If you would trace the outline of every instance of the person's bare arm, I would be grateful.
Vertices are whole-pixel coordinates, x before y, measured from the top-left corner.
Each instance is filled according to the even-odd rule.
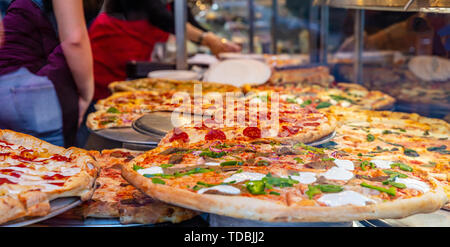
[[[93,97],[94,91],[93,61],[91,48],[84,16],[82,0],[52,0],[54,11],[58,26],[58,30],[62,48],[66,59],[71,71],[78,89],[79,99],[79,123],[87,109],[87,108]]]
[[[224,52],[237,52],[241,51],[241,47],[218,36],[210,32],[206,32],[200,45],[204,45],[210,48],[211,52],[215,55]],[[191,41],[195,42],[199,41],[203,31],[197,28],[189,23],[187,23],[186,28],[187,38]]]

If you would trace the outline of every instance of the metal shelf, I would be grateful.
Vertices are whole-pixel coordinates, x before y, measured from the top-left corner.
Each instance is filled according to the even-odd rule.
[[[450,13],[450,0],[314,0],[313,5],[322,5],[339,8],[360,9],[369,10],[392,11],[400,11],[421,12],[444,13]]]

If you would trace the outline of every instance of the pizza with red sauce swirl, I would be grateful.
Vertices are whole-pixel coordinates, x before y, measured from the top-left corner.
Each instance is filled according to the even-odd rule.
[[[21,218],[44,216],[48,214],[51,210],[50,201],[62,197],[79,197],[84,201],[90,198],[93,192],[93,185],[98,172],[96,165],[96,161],[91,157],[87,151],[76,148],[71,148],[67,149],[53,145],[28,135],[15,132],[8,130],[0,130],[0,224]]]

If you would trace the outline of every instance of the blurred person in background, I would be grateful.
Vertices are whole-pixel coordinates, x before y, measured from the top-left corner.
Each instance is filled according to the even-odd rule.
[[[101,99],[109,96],[108,84],[114,81],[121,81],[127,79],[126,70],[126,64],[130,61],[150,61],[155,44],[159,42],[166,42],[171,34],[175,34],[175,24],[173,11],[173,4],[164,3],[160,0],[106,0],[103,7],[104,12],[99,15],[90,28],[89,31],[94,57],[95,87],[95,100]],[[222,52],[237,52],[241,50],[239,46],[231,42],[229,42],[202,28],[195,20],[189,10],[188,12],[188,22],[186,25],[186,30],[187,38],[195,43],[209,47],[213,54],[218,54]]]
[[[371,11],[366,12],[366,21],[364,39],[364,49],[373,51],[380,50],[392,50],[399,51],[406,54],[421,55],[432,55],[448,57],[449,51],[446,38],[450,24],[450,18],[444,14],[414,13],[406,13]],[[345,40],[338,51],[353,51],[355,42],[353,35]],[[353,19],[351,15],[345,22],[351,27],[353,26],[352,21]]]
[[[63,146],[74,146],[78,126],[93,97],[94,89],[93,62],[83,7],[83,0],[13,0],[10,5],[3,19],[4,33],[4,41],[0,51],[0,100],[3,108],[0,112],[0,128],[10,129],[35,136],[56,145]]]

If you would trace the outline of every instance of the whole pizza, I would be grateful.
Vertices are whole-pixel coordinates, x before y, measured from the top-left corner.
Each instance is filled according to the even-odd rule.
[[[264,221],[293,222],[328,222],[383,218],[394,218],[405,217],[412,214],[432,212],[443,206],[447,198],[440,184],[424,172],[400,162],[374,163],[362,157],[345,152],[312,147],[303,144],[287,145],[272,142],[262,143],[223,141],[205,141],[190,145],[161,146],[138,157],[123,166],[123,175],[125,179],[145,193],[162,201],[195,210],[233,217]]]

